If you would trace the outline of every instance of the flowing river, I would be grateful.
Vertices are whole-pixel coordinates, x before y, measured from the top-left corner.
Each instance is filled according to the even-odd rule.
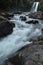
[[[22,16],[26,16],[28,22],[30,20],[35,20],[33,19],[32,19],[25,15],[29,13],[27,12],[25,12],[20,15],[18,14],[14,14],[14,17],[9,21],[13,21],[11,22],[15,23],[16,27],[15,25],[15,29],[14,27],[13,30],[12,34],[8,36],[1,40],[0,41],[0,65],[3,65],[3,63],[7,58],[8,60],[9,56],[13,54],[18,50],[24,46],[28,44],[32,44],[33,43],[28,41],[33,37],[36,37],[41,35],[41,29],[43,26],[43,25],[39,19],[38,22],[39,20],[39,24],[33,25],[35,24],[27,24],[25,20],[25,22],[20,20],[19,18],[22,14]],[[37,8],[36,7],[36,9],[37,9]],[[35,11],[36,11],[36,10],[35,9]]]

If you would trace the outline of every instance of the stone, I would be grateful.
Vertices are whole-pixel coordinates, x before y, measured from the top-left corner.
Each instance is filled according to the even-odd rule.
[[[10,20],[12,17],[13,19],[14,14],[12,13],[1,13],[1,17],[2,16]]]
[[[40,23],[36,20],[30,20],[32,21],[28,21],[25,23],[32,24],[36,24]]]
[[[9,62],[13,65],[43,65],[43,47],[42,49],[43,45],[29,45],[31,46],[28,45],[24,47],[18,51],[16,55],[12,57],[7,60]],[[7,63],[7,65],[8,65],[8,64]]]
[[[22,14],[22,11],[15,11],[14,14]]]
[[[4,20],[8,20],[7,21],[9,20],[5,17],[1,15],[0,16],[0,22]]]
[[[29,18],[40,19],[42,19],[43,21],[43,12],[39,11],[37,12],[33,12],[35,13],[31,12],[29,15]]]
[[[14,29],[15,25],[13,22],[12,22],[9,23],[11,24]]]
[[[32,24],[36,24],[40,23],[36,20],[32,22],[34,23]]]
[[[0,25],[0,37],[3,37],[8,35],[11,34],[13,30],[12,25],[8,22],[2,22]]]
[[[28,21],[25,23],[32,24],[33,20],[29,21]]]
[[[26,21],[27,20],[25,16],[20,16],[20,18],[22,21]]]
[[[15,28],[15,24],[9,21],[9,20],[2,16],[0,16],[0,38],[4,37],[12,33],[13,31],[14,26]]]

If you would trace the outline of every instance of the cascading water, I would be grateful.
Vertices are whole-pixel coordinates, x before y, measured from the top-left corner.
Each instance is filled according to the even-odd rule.
[[[29,42],[29,39],[36,36],[38,36],[41,35],[41,27],[40,26],[43,26],[40,24],[40,21],[38,25],[34,25],[34,24],[27,24],[23,21],[20,20],[19,18],[22,15],[25,16],[24,14],[19,15],[18,14],[14,16],[12,20],[9,20],[12,21],[13,23],[15,23],[16,26],[15,26],[15,28],[13,28],[13,33],[10,35],[1,40],[0,40],[0,65],[3,65],[3,62],[7,59],[7,60],[9,56],[16,52],[18,50],[24,46],[28,44],[31,44],[32,42]],[[26,16],[28,21],[29,20],[28,16]],[[36,11],[36,10],[35,10]],[[30,20],[31,20],[31,19]],[[39,27],[38,27],[39,26]]]
[[[32,8],[31,7],[31,12],[37,12],[38,7],[39,3],[40,2],[34,2]]]

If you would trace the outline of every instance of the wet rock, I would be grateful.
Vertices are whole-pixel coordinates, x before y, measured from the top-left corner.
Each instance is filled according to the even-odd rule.
[[[13,30],[11,24],[8,22],[4,22],[0,24],[0,37],[3,37],[11,33],[12,33]]]
[[[40,23],[36,20],[30,20],[32,21],[28,21],[25,23],[32,24],[36,24]]]
[[[42,35],[38,37],[38,43],[41,45],[43,45],[43,36]]]
[[[32,22],[34,23],[32,24],[36,24],[40,23],[36,20]]]
[[[0,16],[0,22],[4,20],[8,20],[7,21],[9,20],[5,17],[1,15]]]
[[[11,62],[7,61],[6,61],[5,65],[13,65]]]
[[[39,19],[43,19],[43,12],[39,11],[34,13],[32,11],[29,15],[29,18]]]
[[[13,22],[12,22],[9,23],[11,24],[14,29],[15,25]]]
[[[15,11],[14,14],[22,14],[22,11]]]
[[[43,27],[41,30],[43,31]]]
[[[43,37],[43,28],[41,29],[42,35]]]
[[[1,17],[0,22],[0,38],[4,37],[12,33],[13,31],[13,27],[15,27],[15,24],[10,22],[5,19],[2,19]]]
[[[25,16],[20,16],[20,18],[22,21],[26,21],[27,20]]]
[[[9,65],[9,63],[13,65],[22,65],[22,58],[19,58],[18,55],[14,57],[13,57],[8,60],[5,61],[5,65]]]
[[[13,19],[14,14],[12,13],[1,13],[1,17],[2,16],[10,20],[12,17]]]
[[[31,46],[28,45],[24,47],[25,48],[20,49],[16,55],[12,57],[7,60],[9,62],[13,65],[43,65],[43,45],[29,45]],[[7,62],[5,63],[8,65]]]
[[[32,24],[33,20],[32,21],[28,21],[25,23]]]
[[[43,41],[43,36],[39,36],[38,39],[38,41]]]

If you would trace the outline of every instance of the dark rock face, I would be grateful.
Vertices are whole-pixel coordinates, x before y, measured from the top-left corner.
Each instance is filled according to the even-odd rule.
[[[12,25],[12,28],[16,27],[14,26],[16,25],[12,22],[9,23]]]
[[[20,16],[20,18],[22,21],[26,21],[27,20],[25,16]]]
[[[39,11],[37,12],[31,13],[29,14],[29,18],[40,19],[42,19],[43,21],[43,12]]]
[[[12,18],[13,18],[14,15],[13,14],[11,15],[8,14],[4,16],[10,20]]]
[[[32,24],[33,20],[32,21],[28,21],[25,23]]]
[[[15,11],[14,14],[22,14],[22,11]]]
[[[13,27],[15,27],[15,24],[9,21],[10,20],[6,17],[4,17],[5,14],[2,15],[4,16],[0,15],[0,38],[4,37],[12,33],[13,31]]]
[[[35,21],[33,20],[29,21],[28,21],[25,23],[32,24],[38,24],[39,23],[36,19]]]
[[[0,15],[0,23],[4,21],[8,21],[9,20],[5,17]]]
[[[11,59],[10,57],[5,64],[6,65],[43,65],[43,45],[31,45],[29,46],[28,44],[27,46],[18,51],[18,52],[15,57],[14,55]]]
[[[5,65],[9,65],[10,62],[10,65],[13,65],[11,64],[16,65],[22,65],[22,58],[19,58],[18,55],[17,56],[10,58],[7,62],[6,60]]]
[[[4,21],[0,23],[0,38],[3,37],[4,37],[12,33],[13,29],[14,26],[15,28],[15,24],[11,23],[7,21]]]
[[[43,28],[40,30],[43,31]]]
[[[12,13],[1,13],[2,16],[10,20],[12,17],[13,19],[14,14]]]
[[[32,24],[36,24],[40,23],[36,20],[32,22],[34,23]]]

